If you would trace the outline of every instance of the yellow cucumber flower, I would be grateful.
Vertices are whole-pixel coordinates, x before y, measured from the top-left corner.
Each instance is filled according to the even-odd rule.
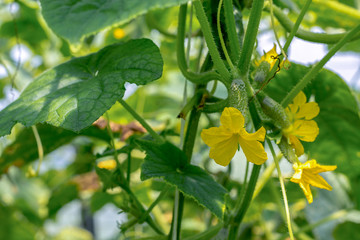
[[[299,184],[305,195],[310,205],[313,201],[313,197],[309,185],[319,188],[324,189],[331,191],[332,187],[326,182],[324,178],[319,175],[319,173],[329,171],[333,171],[338,167],[335,165],[319,165],[315,159],[308,161],[303,164],[299,162],[294,164],[293,168],[295,172],[290,181],[294,182]]]
[[[285,109],[292,123],[292,125],[286,129],[282,130],[284,135],[295,150],[296,155],[300,156],[304,153],[304,149],[299,139],[303,141],[309,142],[313,142],[316,138],[319,133],[319,129],[317,123],[313,119],[318,115],[320,110],[318,104],[314,102],[306,102],[306,97],[304,93],[300,92],[294,99],[292,104],[291,104]]]
[[[105,160],[98,163],[97,166],[99,168],[111,170],[115,168],[116,166],[116,161],[113,159],[109,159],[111,160]]]
[[[262,127],[254,133],[247,133],[244,127],[245,119],[238,109],[231,107],[226,107],[222,113],[220,120],[221,124],[220,127],[213,127],[209,129],[203,129],[201,133],[201,137],[205,143],[210,147],[210,158],[214,159],[216,163],[223,166],[227,166],[237,151],[239,145],[243,150],[247,160],[255,164],[260,165],[264,163],[267,159],[267,155],[262,144],[258,141],[264,141],[266,130]]]
[[[278,59],[278,55],[276,51],[276,46],[274,43],[274,47],[269,51],[265,53],[264,54],[261,58],[260,61],[255,61],[255,64],[258,66],[264,61],[268,62],[270,65],[270,69],[272,69],[275,64],[277,59]]]
[[[124,38],[126,34],[124,30],[125,29],[120,28],[116,28],[113,33],[114,38],[119,39],[120,39]]]

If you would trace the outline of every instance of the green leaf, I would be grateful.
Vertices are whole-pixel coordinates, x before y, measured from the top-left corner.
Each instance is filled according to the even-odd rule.
[[[90,202],[90,208],[92,213],[94,213],[99,210],[108,203],[113,203],[113,201],[114,195],[109,194],[105,192],[95,192],[92,196]]]
[[[360,19],[360,12],[355,8],[346,5],[337,1],[317,0],[319,1],[313,1],[309,8],[308,14],[312,16],[308,18],[305,18],[305,22],[310,26],[318,25],[324,29],[329,28],[344,28],[348,30],[356,26]],[[301,8],[304,4],[304,1],[300,0],[293,1]]]
[[[225,209],[225,195],[227,192],[221,185],[214,181],[212,177],[201,168],[187,163],[187,157],[182,151],[170,143],[167,142],[160,144],[148,141],[138,140],[137,142],[142,149],[145,150],[147,155],[144,163],[141,168],[141,180],[146,180],[150,178],[163,178],[168,183],[178,187],[178,189],[186,195],[196,200],[201,205],[207,208],[220,219],[222,219]]]
[[[125,23],[148,11],[153,9],[164,8],[179,5],[187,2],[187,0],[153,0],[149,1],[139,0],[121,0],[113,1],[91,0],[74,1],[72,0],[41,0],[42,13],[49,26],[59,35],[74,43],[78,42],[85,36],[96,33],[104,29]]]
[[[153,42],[147,39],[141,39],[137,40],[132,40],[123,44],[117,44],[106,47],[98,52],[84,57],[76,58],[47,71],[34,80],[24,91],[18,99],[0,112],[0,136],[8,134],[15,123],[20,122],[27,127],[42,122],[46,122],[52,125],[57,126],[74,131],[78,131],[89,126],[116,102],[117,99],[123,97],[125,89],[124,84],[127,82],[143,85],[155,80],[161,76],[163,63],[159,50]]]
[[[60,187],[54,189],[49,200],[48,205],[48,211],[49,217],[55,217],[57,212],[65,205],[78,197],[78,192],[77,188],[75,184],[67,183],[68,184],[63,184],[59,186]]]
[[[338,165],[337,170],[351,176],[360,173],[360,153],[359,149],[360,127],[359,109],[356,100],[345,82],[337,75],[324,68],[304,90],[308,98],[312,93],[315,97],[315,102],[319,103],[320,111],[318,116],[314,119],[318,124],[320,131],[319,135],[314,142],[310,143],[302,142],[305,148],[305,152],[310,154],[311,158],[317,159],[320,163],[330,165]],[[266,90],[267,93],[276,100],[280,102],[297,82],[309,71],[308,67],[292,63],[289,70],[282,69],[277,75],[276,78],[271,81]]]
[[[117,186],[117,185],[113,180],[113,172],[107,169],[99,168],[96,166],[95,168],[96,172],[100,179],[103,184],[103,190],[111,189]]]
[[[347,239],[360,239],[360,225],[359,223],[349,222],[345,222],[343,223],[338,225],[333,232],[333,235],[334,239],[338,240]]]

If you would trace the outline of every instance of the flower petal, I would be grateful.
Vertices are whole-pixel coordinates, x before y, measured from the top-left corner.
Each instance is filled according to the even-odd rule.
[[[233,133],[222,126],[218,127],[214,127],[207,129],[203,129],[201,133],[201,137],[202,139],[205,143],[207,145],[210,147],[212,147],[217,144],[221,142],[226,141],[232,137],[233,135]]]
[[[294,129],[293,134],[297,136],[300,140],[308,142],[313,142],[316,138],[319,133],[319,129],[317,124],[315,121],[311,120],[312,121],[304,120],[296,120],[294,124]]]
[[[301,90],[299,93],[293,100],[294,105],[300,106],[306,103],[306,96]]]
[[[332,190],[332,187],[328,184],[324,178],[317,174],[312,173],[311,170],[304,170],[302,176],[303,181],[304,181],[313,186],[319,188],[328,190]]]
[[[299,110],[296,114],[296,119],[303,119],[310,120],[316,117],[319,113],[320,109],[317,103],[315,102],[308,102],[310,103],[306,103],[300,106]]]
[[[101,168],[111,170],[115,168],[116,166],[116,161],[113,159],[109,160],[107,160],[99,162],[97,165],[98,168]]]
[[[265,137],[266,131],[264,127],[262,127],[259,129],[254,133],[248,133],[244,128],[240,133],[241,137],[246,140],[250,141],[251,140],[264,141]]]
[[[209,157],[215,160],[216,163],[223,166],[227,166],[230,162],[235,154],[238,148],[238,135],[233,135],[232,137],[220,142],[213,146],[210,150]]]
[[[239,141],[241,149],[242,148],[247,159],[247,161],[251,162],[255,164],[260,165],[264,163],[267,159],[267,154],[264,149],[263,145],[259,142],[255,140],[247,140],[241,137],[240,135]]]
[[[221,124],[227,129],[234,133],[235,132],[241,132],[239,131],[243,128],[245,121],[245,120],[242,114],[238,109],[231,107],[225,107],[221,115],[220,120]]]
[[[296,114],[298,111],[301,105],[305,104],[306,102],[306,97],[305,95],[301,90],[298,95],[293,99],[293,104],[289,104],[289,106],[288,106],[291,112],[291,113]]]
[[[273,48],[269,51],[264,54],[259,61],[255,61],[255,64],[258,66],[264,61],[268,62],[270,64],[270,68],[271,70],[276,62],[278,55],[276,51],[276,44],[274,44]]]
[[[293,135],[290,135],[289,138],[291,145],[295,150],[296,155],[299,156],[303,155],[304,153],[304,148],[303,146],[297,137]]]
[[[331,171],[335,170],[337,167],[336,165],[322,165],[318,164],[316,160],[314,159],[312,159],[303,164],[309,166],[306,168],[310,168],[313,174],[317,174],[322,172]]]
[[[305,182],[300,182],[299,187],[300,185],[300,187],[303,191],[306,198],[309,204],[311,204],[313,201],[313,197],[309,184],[308,184]]]
[[[295,172],[293,176],[290,180],[293,182],[298,183],[304,192],[305,196],[310,204],[313,200],[309,185],[320,188],[328,190],[332,190],[332,187],[327,183],[325,179],[318,174],[319,171],[328,171],[333,170],[337,167],[335,166],[323,166],[319,164],[314,159],[308,161],[303,164],[299,162],[298,162],[293,165]]]

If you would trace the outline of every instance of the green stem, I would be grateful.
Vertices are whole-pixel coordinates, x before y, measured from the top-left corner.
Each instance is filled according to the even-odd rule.
[[[270,179],[269,183],[270,189],[273,195],[273,198],[277,206],[278,206],[281,217],[285,222],[286,220],[286,214],[282,204],[281,197],[278,190],[275,185],[273,179]],[[302,233],[300,233],[299,235],[298,233],[298,238],[302,240],[312,240],[308,236]],[[294,221],[293,226],[295,232],[299,229]],[[287,233],[285,238],[288,238],[288,234]]]
[[[360,23],[359,25],[346,34],[338,43],[334,45],[326,55],[304,76],[288,94],[282,101],[281,103],[283,107],[286,107],[309,82],[315,77],[318,73],[334,54],[354,36],[358,33],[360,32]]]
[[[184,45],[185,39],[185,29],[186,21],[187,5],[185,4],[180,6],[179,17],[178,22],[178,27],[177,44],[176,42],[177,48],[177,59],[179,68],[184,76],[189,80],[192,82],[197,84],[206,83],[212,80],[221,80],[221,76],[217,73],[214,71],[210,71],[202,73],[196,73],[188,70],[188,66],[185,54],[185,49]]]
[[[201,114],[202,113],[195,108],[193,108],[190,114],[187,130],[183,147],[183,151],[187,157],[189,163],[190,163],[192,155],[194,145],[197,133],[197,129],[199,121]],[[172,224],[169,236],[173,238],[170,239],[176,240],[180,239],[180,234],[182,219],[184,204],[185,199],[184,195],[180,192],[179,192],[178,204],[174,204],[174,207]],[[204,86],[200,86],[194,91],[198,91],[204,88]]]
[[[187,132],[185,138],[185,142],[183,148],[183,150],[185,154],[187,157],[189,163],[191,162],[192,154],[193,149],[195,141],[197,135],[197,131],[199,120],[201,115],[201,111],[199,111],[195,108],[193,108],[193,110],[191,112],[188,124]]]
[[[335,1],[321,0],[315,0],[313,1],[322,7],[324,7],[327,9],[331,9],[336,11],[339,13],[345,14],[352,17],[357,19],[360,20],[360,12],[356,8],[348,6],[343,3]],[[357,4],[358,9],[359,8],[359,4]]]
[[[43,147],[40,136],[35,125],[33,125],[32,128],[33,133],[36,141],[38,150],[39,162],[36,172],[36,176],[40,175],[39,174],[41,165],[43,160],[44,152]]]
[[[286,42],[283,48],[286,53],[294,37],[297,32],[302,21],[309,7],[312,2],[312,0],[307,0],[302,9],[288,37],[287,38]],[[274,9],[274,6],[273,7]]]
[[[189,111],[190,111],[198,104],[204,93],[204,90],[199,91],[195,92],[194,96],[188,101],[182,109],[180,113],[179,113],[177,117],[180,118],[185,119]]]
[[[243,49],[241,53],[240,58],[238,65],[238,66],[240,70],[240,74],[243,76],[247,75],[249,69],[251,58],[255,44],[258,30],[260,22],[261,16],[262,11],[264,3],[264,0],[254,0],[252,6],[248,25],[246,31],[244,40]]]
[[[276,168],[275,163],[273,163],[266,167],[266,168],[262,175],[260,177],[256,186],[255,191],[254,189],[253,199],[257,197],[258,193],[259,194],[271,177],[273,172],[275,169]]]
[[[303,7],[296,21],[291,30],[289,35],[283,48],[283,51],[286,53],[294,37],[298,31],[305,14],[307,11],[312,1],[313,0],[307,0],[307,1]],[[266,86],[268,82],[272,79],[278,70],[278,68],[272,68],[268,74],[267,77],[267,81],[262,85],[261,90]],[[271,5],[270,8],[268,7],[264,8],[267,9],[271,12],[272,19],[273,17],[273,11],[278,11],[278,10],[275,5]],[[275,64],[277,67],[279,63],[283,61],[285,54],[281,55],[280,55]]]
[[[223,226],[223,225],[224,224],[220,223],[215,226],[211,227],[205,231],[201,233],[197,234],[196,235],[185,238],[184,240],[205,240],[212,239],[220,230]]]
[[[179,238],[180,234],[178,228],[178,222],[177,224],[179,212],[180,206],[179,201],[180,203],[180,192],[177,188],[175,192],[174,204],[173,215],[172,220],[171,227],[169,235],[169,239],[174,240],[180,239]]]
[[[188,41],[187,41],[186,58],[187,66],[191,65],[190,64],[190,55],[191,45],[192,33],[193,17],[193,6],[192,2],[190,2],[191,4],[190,13],[190,17],[189,28],[187,36]]]
[[[160,32],[163,35],[169,38],[176,39],[177,35],[173,33],[171,33],[166,30],[162,27],[160,23],[159,24],[156,18],[155,20],[156,16],[155,18],[154,14],[147,14],[146,17],[147,24],[148,24],[150,28],[153,28]]]
[[[199,72],[201,65],[201,59],[205,43],[204,42],[204,38],[202,37],[200,41],[201,42],[198,50],[198,55],[196,59],[196,64],[195,64],[196,66],[195,71],[198,72]]]
[[[139,211],[142,213],[146,212],[145,211],[141,203],[140,202],[131,190],[122,170],[119,164],[118,154],[115,146],[115,142],[114,137],[109,124],[110,120],[108,114],[107,115],[106,113],[108,122],[107,123],[107,129],[111,139],[111,144],[113,148],[114,152],[113,151],[115,161],[116,161],[117,166],[116,168],[119,174],[116,175],[120,177],[120,182],[119,180],[118,184],[130,197],[133,201],[134,202],[137,209]],[[164,234],[153,221],[149,215],[145,220],[153,230],[159,234],[164,235]],[[121,101],[123,101],[122,98]]]
[[[246,165],[245,173],[244,180],[244,184],[246,185],[248,177],[249,167],[250,164],[247,160]]]
[[[310,231],[317,227],[334,220],[338,220],[344,217],[349,213],[348,210],[346,210],[342,209],[342,210],[337,211],[326,217],[312,224],[310,224],[304,227],[300,228],[294,232],[294,235],[298,237],[300,239],[311,239],[309,238],[303,234]],[[283,235],[278,239],[282,239],[281,240],[287,239],[287,235]]]
[[[155,140],[159,142],[163,142],[164,141],[162,137],[161,137],[147,124],[145,120],[132,109],[123,99],[118,99],[118,101],[133,117],[146,129]]]
[[[127,163],[127,176],[126,174],[128,186],[130,187],[130,183],[131,169],[131,150],[130,148],[128,152]]]
[[[263,165],[256,165],[254,164],[252,169],[252,173],[251,174],[250,179],[246,187],[245,193],[240,201],[241,201],[240,207],[237,210],[236,208],[234,213],[230,218],[230,227],[229,234],[228,238],[229,240],[236,239],[237,235],[238,229],[248,208],[250,205],[256,185],[260,170],[262,166]],[[258,115],[257,111],[253,101],[249,104],[249,108],[253,123],[256,130],[260,128],[261,126],[261,120]]]
[[[295,236],[296,235],[310,231],[317,227],[318,227],[326,223],[331,221],[340,219],[347,215],[349,213],[348,210],[346,210],[342,209],[342,210],[337,211],[326,217],[314,223],[301,228],[297,231],[295,232]]]
[[[140,217],[138,222],[141,223],[143,223],[149,215],[154,207],[157,205],[168,192],[170,188],[170,187],[168,184],[165,188],[165,189],[162,190],[159,195],[156,199],[150,206],[145,213],[143,213],[141,217]]]
[[[130,188],[126,187],[122,187],[130,197],[133,201],[134,202],[136,207],[141,213],[142,216],[145,212],[146,212],[141,203],[137,198],[133,192],[132,192]],[[152,229],[157,233],[161,235],[165,235],[162,231],[154,222],[152,218],[148,215],[147,216],[145,220]]]
[[[215,92],[218,84],[218,81],[214,81],[214,83],[210,92],[210,95],[214,95]]]
[[[279,164],[279,160],[276,155],[273,147],[271,141],[267,139],[266,141],[270,149],[273,159],[275,163],[278,174],[278,176],[282,192],[284,202],[286,217],[288,227],[289,235],[291,240],[294,240],[293,230],[292,229],[290,213],[288,203],[286,192],[286,190],[281,172],[281,170]]]
[[[287,58],[287,56],[285,51],[282,47],[280,43],[280,41],[277,33],[275,29],[275,22],[273,12],[273,0],[269,0],[270,4],[270,9],[271,23],[273,30],[276,41],[280,48],[281,52],[285,58],[286,60]]]
[[[224,0],[220,0],[219,2],[217,14],[217,28],[220,41],[221,46],[227,62],[230,67],[232,73],[236,71],[234,66],[230,58],[226,48],[224,40],[222,34],[220,20],[221,9],[223,1]]]
[[[240,225],[251,202],[253,194],[259,174],[261,167],[261,165],[255,165],[254,163],[252,170],[252,171],[248,185],[246,187],[245,193],[243,197],[241,202],[240,207],[230,223],[231,225],[229,232],[229,240],[232,239],[236,239],[236,236],[238,231],[239,225]]]
[[[232,56],[232,62],[237,63],[239,59],[241,50],[240,51],[240,46],[238,36],[236,31],[236,27],[234,15],[233,10],[233,1],[231,0],[224,0],[224,11],[226,27],[229,40],[231,56]]]
[[[299,28],[296,33],[295,36],[299,38],[307,41],[321,43],[330,44],[334,44],[340,41],[348,32],[344,33],[337,34],[315,33],[301,29]],[[275,17],[277,18],[280,23],[285,29],[286,31],[291,32],[294,27],[294,23],[283,13],[282,9],[279,8],[274,5],[273,8]],[[360,33],[355,35],[354,35],[348,40],[352,41],[356,40],[360,38]],[[265,10],[269,11],[269,7],[266,7]]]
[[[205,14],[202,4],[199,0],[197,0],[193,2],[193,3],[196,10],[196,14],[202,29],[204,36],[206,42],[212,59],[215,67],[220,74],[222,78],[229,82],[231,77],[231,75],[227,69],[221,58],[213,37],[210,26]]]
[[[157,198],[151,205],[147,210],[146,212],[142,212],[144,213],[139,217],[130,221],[131,222],[126,223],[126,226],[122,227],[122,228],[124,232],[128,229],[135,225],[135,224],[140,223],[140,224],[152,218],[149,215],[154,207],[159,203],[166,194],[170,188],[170,187],[167,186],[164,190],[163,189]],[[155,226],[156,229],[157,229],[157,227],[151,220],[151,225]],[[163,235],[164,235],[162,232],[160,233]],[[154,230],[159,233],[157,230]]]
[[[239,202],[238,200],[235,204],[234,210],[235,208],[235,212],[239,210],[238,209],[242,208],[241,207],[243,196],[244,198],[245,191],[247,188],[247,182],[248,178],[249,166],[250,165],[248,161],[246,161],[246,166],[244,180],[242,186],[242,188],[239,194],[238,195]]]
[[[204,109],[203,107],[203,112],[207,113],[222,112],[224,108],[228,106],[229,102],[229,100],[228,99],[224,99],[217,102],[213,104],[205,104]]]

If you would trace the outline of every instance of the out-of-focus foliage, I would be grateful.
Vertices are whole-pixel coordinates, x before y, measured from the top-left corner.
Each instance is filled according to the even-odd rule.
[[[175,198],[183,193],[185,202],[181,222],[181,239],[226,239],[228,232],[223,224],[245,192],[244,176],[245,160],[242,152],[236,155],[228,168],[217,167],[208,156],[209,150],[199,138],[199,131],[204,128],[218,126],[220,113],[204,113],[205,105],[228,97],[226,86],[219,82],[211,81],[206,87],[187,82],[179,69],[177,51],[179,5],[188,2],[184,0],[124,0],[114,1],[86,0],[26,0],[10,1],[0,1],[0,136],[11,134],[0,138],[0,239],[18,240],[27,239],[82,239],[168,239],[167,234],[172,233]],[[340,76],[329,70],[324,69],[303,90],[309,100],[319,103],[320,113],[315,119],[320,129],[319,135],[313,143],[304,143],[305,155],[300,160],[313,158],[323,165],[338,165],[334,173],[322,175],[333,188],[332,192],[313,188],[314,202],[308,205],[299,186],[287,180],[291,177],[291,163],[281,160],[295,237],[299,239],[359,239],[360,209],[360,146],[359,89],[351,88]],[[259,191],[250,204],[239,231],[239,239],[287,239],[288,233],[281,191],[276,172],[267,175],[265,169],[274,169],[270,156],[266,167],[261,169],[258,183]],[[313,0],[300,26],[302,30],[313,31],[314,27],[330,34],[344,33],[356,27],[360,21],[359,0]],[[191,41],[185,40],[185,48],[189,43],[188,70],[196,72],[210,70],[214,65],[209,56],[201,71],[208,51],[195,10],[188,5],[186,33],[191,30]],[[279,103],[312,67],[291,62],[288,69],[283,66],[262,90]],[[254,0],[232,0],[238,38],[241,46]],[[218,0],[202,0],[220,58],[226,63],[225,55],[221,48],[218,31],[216,27]],[[164,143],[155,143],[146,129],[139,130],[133,116],[117,100],[122,98],[164,139]],[[294,23],[306,0],[274,0],[274,4]],[[198,126],[187,135],[182,130],[190,125],[176,117],[181,113],[202,112]],[[195,136],[192,158],[188,159],[182,144],[190,135]],[[347,43],[340,51],[359,54],[360,46],[359,39]],[[223,10],[220,20],[221,28],[227,48],[231,45]],[[269,11],[265,10],[262,15],[260,32],[271,29]],[[257,69],[255,62],[262,54],[254,51],[249,73],[251,84]],[[117,159],[116,167],[112,169],[99,168],[99,162]],[[282,25],[275,21],[275,29],[282,41],[288,36]],[[100,117],[109,121],[92,124]],[[41,148],[36,139],[36,130],[40,136]],[[247,120],[249,132],[253,127],[251,121]],[[231,59],[237,58],[234,52],[229,52]],[[276,138],[279,132],[266,135]],[[329,49],[335,45],[323,44]],[[184,99],[193,104],[185,105]],[[188,92],[184,97],[184,86]],[[248,179],[252,169],[250,165]]]

